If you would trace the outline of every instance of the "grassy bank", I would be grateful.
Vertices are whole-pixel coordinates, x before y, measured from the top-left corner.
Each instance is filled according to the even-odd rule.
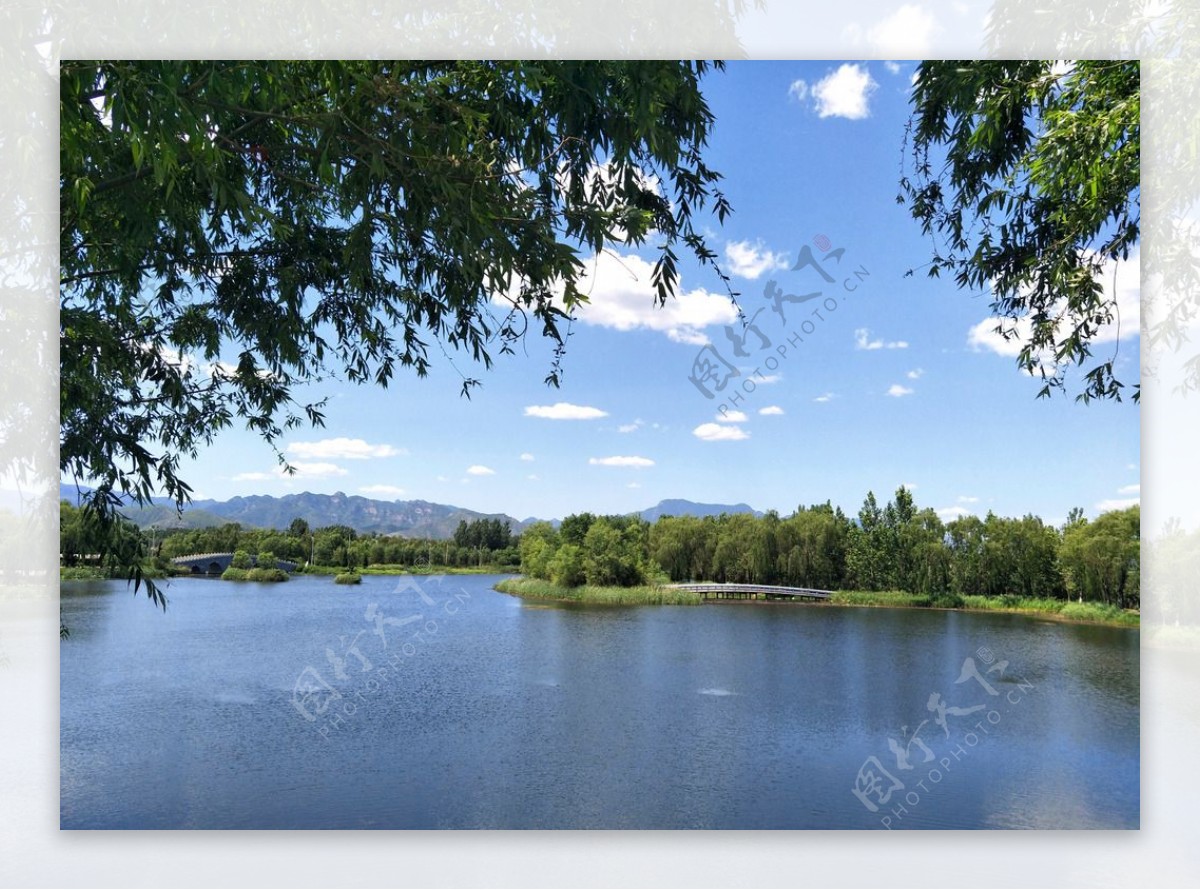
[[[1140,614],[1105,605],[1041,598],[961,596],[954,594],[935,596],[894,591],[835,591],[825,603],[838,606],[909,608],[931,608],[1018,613],[1066,621],[1137,628],[1140,622]],[[703,600],[695,593],[652,586],[626,588],[582,586],[569,589],[530,577],[501,580],[495,587],[499,591],[527,598],[598,604],[698,605]]]
[[[59,573],[60,581],[91,580],[128,580],[128,571],[99,566],[82,566],[66,567],[60,566]],[[181,573],[165,571],[159,567],[147,565],[143,567],[143,576],[155,580],[171,577]]]
[[[558,586],[545,581],[528,578],[504,579],[494,586],[496,590],[526,598],[585,603],[620,605],[700,605],[700,596],[696,593],[651,586],[623,587],[601,587],[585,585],[571,588]]]
[[[970,611],[983,611],[1017,613],[1082,623],[1093,623],[1135,628],[1140,625],[1140,613],[1102,604],[1073,602],[1049,598],[962,596],[955,594],[934,596],[896,591],[836,591],[827,602],[834,605],[855,606],[876,606],[900,608],[943,608]]]

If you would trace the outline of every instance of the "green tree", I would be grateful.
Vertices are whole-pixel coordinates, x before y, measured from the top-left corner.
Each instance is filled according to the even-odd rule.
[[[912,94],[913,112],[909,129],[911,157],[898,200],[907,205],[926,233],[939,236],[928,271],[931,276],[950,273],[961,288],[990,292],[999,332],[1022,343],[1017,365],[1045,381],[1039,395],[1065,389],[1065,370],[1090,363],[1079,398],[1120,398],[1123,384],[1113,376],[1114,357],[1092,362],[1092,344],[1100,328],[1114,319],[1115,295],[1105,296],[1100,274],[1105,262],[1128,258],[1140,235],[1140,62],[1079,60],[1065,67],[1051,61],[988,61],[923,61],[918,68]]]
[[[1060,557],[1069,593],[1079,598],[1127,608],[1140,605],[1140,507],[1134,506],[1124,510],[1104,512],[1095,521],[1075,523],[1064,532]]]
[[[660,303],[674,296],[680,248],[715,266],[696,211],[710,205],[720,220],[730,210],[702,156],[713,119],[699,88],[706,62],[70,61],[60,66],[60,471],[95,487],[89,504],[103,525],[113,522],[126,495],[144,504],[158,488],[181,505],[192,491],[177,468],[234,422],[244,423],[274,447],[286,428],[321,423],[323,401],[299,402],[299,385],[331,376],[386,386],[400,368],[426,375],[430,343],[449,346],[487,367],[494,351],[509,353],[532,324],[556,345],[546,382],[557,385],[570,314],[587,297],[577,288],[587,257],[617,243],[642,244],[652,234],[658,253],[652,281]],[[495,319],[495,296],[506,298],[510,312]],[[479,382],[465,376],[464,393]]]
[[[537,522],[525,529],[521,535],[519,548],[521,572],[529,576],[545,580],[551,580],[550,566],[560,542],[559,533],[547,522]]]
[[[550,581],[554,584],[566,587],[574,587],[583,584],[586,579],[582,548],[574,544],[564,543],[555,553],[549,564],[548,573]]]
[[[250,555],[246,550],[238,550],[233,553],[230,565],[236,569],[247,570],[252,567],[252,563]]]

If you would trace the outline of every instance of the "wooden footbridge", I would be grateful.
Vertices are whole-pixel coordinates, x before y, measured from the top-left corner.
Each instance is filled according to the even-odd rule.
[[[717,600],[776,600],[791,601],[807,599],[822,600],[828,598],[834,592],[827,590],[754,584],[720,583],[680,583],[667,585],[668,588],[696,592],[705,600],[711,598]]]

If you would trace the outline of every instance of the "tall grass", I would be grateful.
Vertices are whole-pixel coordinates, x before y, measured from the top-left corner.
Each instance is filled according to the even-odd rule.
[[[586,585],[571,588],[555,585],[543,580],[529,578],[503,579],[494,586],[499,591],[527,598],[586,603],[618,605],[699,605],[702,601],[700,595],[694,592],[649,586],[623,587],[602,587]]]

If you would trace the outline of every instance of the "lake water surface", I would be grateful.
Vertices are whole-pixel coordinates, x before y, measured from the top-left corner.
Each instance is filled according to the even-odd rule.
[[[61,824],[63,828],[700,828],[1136,828],[1139,824],[1139,640],[1137,631],[1059,623],[1013,615],[776,604],[709,604],[699,607],[585,607],[528,602],[492,591],[493,576],[365,577],[357,588],[301,575],[277,586],[185,578],[171,582],[165,614],[120,582],[64,582],[61,613],[72,634],[61,646]]]

